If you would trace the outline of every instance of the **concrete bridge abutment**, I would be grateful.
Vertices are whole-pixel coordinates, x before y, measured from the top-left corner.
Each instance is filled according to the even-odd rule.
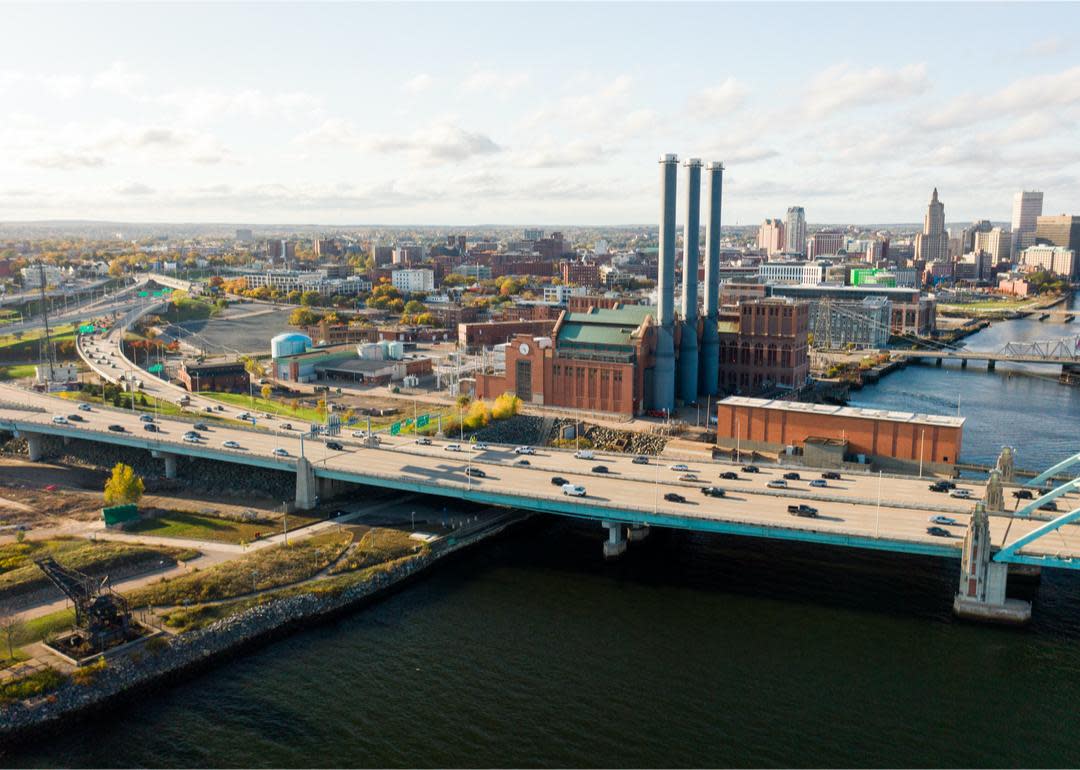
[[[37,433],[23,432],[23,436],[27,442],[29,460],[35,462],[40,461],[43,456],[43,435]]]
[[[176,479],[178,470],[178,457],[175,453],[156,450],[151,450],[152,457],[164,460],[165,472],[166,479]]]
[[[623,522],[604,521],[603,525],[608,531],[608,539],[604,542],[603,549],[604,557],[608,559],[615,558],[622,555],[627,550],[627,541]]]
[[[316,506],[318,498],[318,486],[312,465],[305,457],[299,457],[296,464],[296,482],[295,507],[299,510],[310,510]]]

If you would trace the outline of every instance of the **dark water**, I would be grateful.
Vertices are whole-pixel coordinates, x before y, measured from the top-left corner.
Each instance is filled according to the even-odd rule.
[[[1077,766],[1080,762],[1080,575],[1047,571],[1040,586],[1026,588],[1035,603],[1033,626],[1021,631],[957,623],[949,614],[957,566],[938,560],[660,531],[615,563],[602,562],[599,529],[563,520],[539,519],[457,558],[392,597],[341,620],[293,635],[179,685],[147,695],[70,730],[0,758],[3,766],[912,766]],[[1080,392],[1045,378],[913,366],[858,394],[861,403],[944,412],[955,411],[957,391],[967,417],[964,459],[991,460],[1001,442],[995,430],[1016,425],[1022,466],[1049,462],[1078,440]],[[991,346],[1007,330],[1065,336],[1072,328],[1016,322],[968,341]]]

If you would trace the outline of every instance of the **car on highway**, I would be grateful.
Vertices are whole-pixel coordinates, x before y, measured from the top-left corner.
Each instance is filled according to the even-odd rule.
[[[233,440],[227,440],[222,442],[222,447],[230,449],[240,449],[241,445],[237,441]]]
[[[933,515],[928,518],[928,521],[933,524],[954,526],[960,523],[954,518],[939,514],[937,515]]]
[[[415,440],[415,443],[418,445],[428,446],[432,445],[432,440],[427,437],[420,437]]]
[[[649,457],[642,455],[637,455],[632,460],[632,464],[643,465],[649,465]]]
[[[193,425],[194,430],[206,431],[210,430],[207,424],[200,422],[198,422]]]
[[[724,497],[726,493],[723,488],[712,486],[708,486],[703,488],[702,487],[702,492],[705,496],[716,497]]]
[[[809,482],[809,487],[819,488],[823,488],[828,487],[828,482],[824,479],[814,479]]]
[[[530,446],[523,445],[517,447],[513,450],[515,454],[522,455],[535,455],[535,449]]]
[[[950,492],[950,497],[960,499],[970,499],[974,497],[970,490],[963,488],[959,488],[961,489],[956,489]]]
[[[775,479],[768,481],[766,486],[769,488],[778,489],[783,489],[787,488],[787,482],[782,479]]]
[[[475,451],[487,451],[489,448],[487,444],[483,442],[479,442],[474,445]]]
[[[143,422],[154,422],[154,416],[149,414],[142,414],[139,419]]]
[[[605,474],[609,473],[608,467],[604,465],[598,465],[592,467],[591,472],[599,474]]]
[[[1032,491],[1027,489],[1016,489],[1018,490],[1013,490],[1012,494],[1015,498],[1020,499],[1027,499],[1029,500],[1034,498]]]
[[[344,451],[344,446],[340,442],[334,441],[328,441],[325,443],[325,447],[330,450],[337,451]]]
[[[693,473],[683,473],[678,478],[679,481],[690,482],[695,482],[699,481],[698,476]]]
[[[525,458],[519,458],[515,463],[516,465],[523,466],[530,466],[531,464],[529,460]]]
[[[199,443],[200,439],[198,435],[185,434],[182,438],[183,442],[194,443]]]
[[[281,457],[288,457],[289,453],[286,449],[280,447],[273,449],[273,455]]]
[[[76,413],[68,415],[67,419],[72,422],[85,422],[84,418],[80,415]]]
[[[121,432],[125,432],[124,426],[117,424],[110,424],[107,428],[109,431],[123,433]]]
[[[284,430],[293,430],[291,423],[285,423],[280,426]]]
[[[62,415],[57,415],[52,418],[52,422],[55,424],[68,424],[69,421],[67,417]]]
[[[352,436],[356,438],[367,438],[367,431],[363,430],[352,431]],[[285,428],[284,424],[282,427]],[[291,429],[291,426],[288,428]]]
[[[930,526],[926,530],[929,535],[940,537],[951,537],[951,533],[947,530],[941,527],[937,526]]]
[[[1045,502],[1039,506],[1039,510],[1058,511],[1057,503],[1053,499]]]
[[[213,407],[212,407],[208,405],[203,407],[203,411],[209,413],[213,413],[214,411]]]
[[[674,492],[669,492],[664,495],[664,499],[669,502],[684,503],[686,502],[686,498],[682,495]]]
[[[584,486],[567,483],[562,486],[563,495],[582,497],[586,496],[586,490]]]
[[[759,473],[761,469],[754,465],[745,465],[740,469],[745,473]]]
[[[577,459],[591,460],[595,458],[594,452],[590,450],[579,450],[574,453],[574,457]]]
[[[143,423],[143,427],[144,431],[153,433],[160,432],[158,426],[154,423]]]
[[[801,517],[816,518],[818,515],[818,510],[815,508],[806,504],[794,504],[787,506],[787,511],[789,514]]]
[[[242,420],[249,420],[253,418],[247,411],[238,414],[237,419]]]
[[[569,483],[566,479],[562,477],[556,476],[557,477],[552,477],[551,482],[552,485],[563,487]]]
[[[466,475],[473,477],[481,478],[485,478],[487,476],[486,472],[482,469],[477,467],[471,467],[471,466],[466,469]]]
[[[444,451],[461,452],[461,445],[456,443],[451,443],[453,444],[448,444],[443,447]]]
[[[686,464],[679,463],[669,466],[669,470],[677,472],[686,472],[690,470]]]
[[[80,411],[89,412],[93,410],[90,404],[83,403],[79,404],[78,408]]]
[[[841,480],[841,473],[834,471],[826,471],[821,474],[821,478],[829,480]]]
[[[787,472],[783,474],[783,478],[787,480],[800,480],[800,474],[796,472]]]
[[[739,477],[737,473],[732,471],[726,471],[719,474],[719,478],[726,480],[738,480]]]
[[[949,492],[949,487],[943,484],[945,483],[938,481],[936,481],[928,485],[928,489],[933,492],[941,493],[945,493]]]

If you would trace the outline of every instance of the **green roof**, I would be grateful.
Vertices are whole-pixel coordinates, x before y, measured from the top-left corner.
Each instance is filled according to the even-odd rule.
[[[627,305],[614,309],[597,309],[590,313],[567,313],[566,321],[592,324],[611,325],[633,325],[636,329],[647,316],[655,316],[656,310],[655,306],[647,305]]]
[[[570,346],[595,346],[611,348],[629,349],[633,347],[632,333],[639,327],[645,318],[655,313],[655,307],[635,305],[622,307],[617,309],[598,309],[590,313],[567,313],[560,328],[558,342]]]

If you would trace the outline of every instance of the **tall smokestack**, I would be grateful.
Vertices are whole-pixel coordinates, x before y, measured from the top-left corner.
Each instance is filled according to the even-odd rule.
[[[660,210],[657,319],[658,325],[653,384],[653,408],[673,413],[675,403],[674,320],[674,277],[676,198],[676,189],[678,158],[675,154],[667,154],[660,157]]]
[[[678,367],[678,396],[684,404],[696,403],[698,392],[698,355],[697,324],[698,320],[697,299],[700,223],[700,189],[702,160],[693,158],[685,162],[688,175],[687,179],[686,216],[683,243],[683,260],[680,353]]]
[[[719,266],[723,164],[719,162],[709,162],[706,168],[706,198],[708,202],[708,211],[706,225],[706,245],[704,295],[704,323],[702,335],[699,372],[700,376],[700,394],[713,396],[719,393],[719,341],[718,334]]]

